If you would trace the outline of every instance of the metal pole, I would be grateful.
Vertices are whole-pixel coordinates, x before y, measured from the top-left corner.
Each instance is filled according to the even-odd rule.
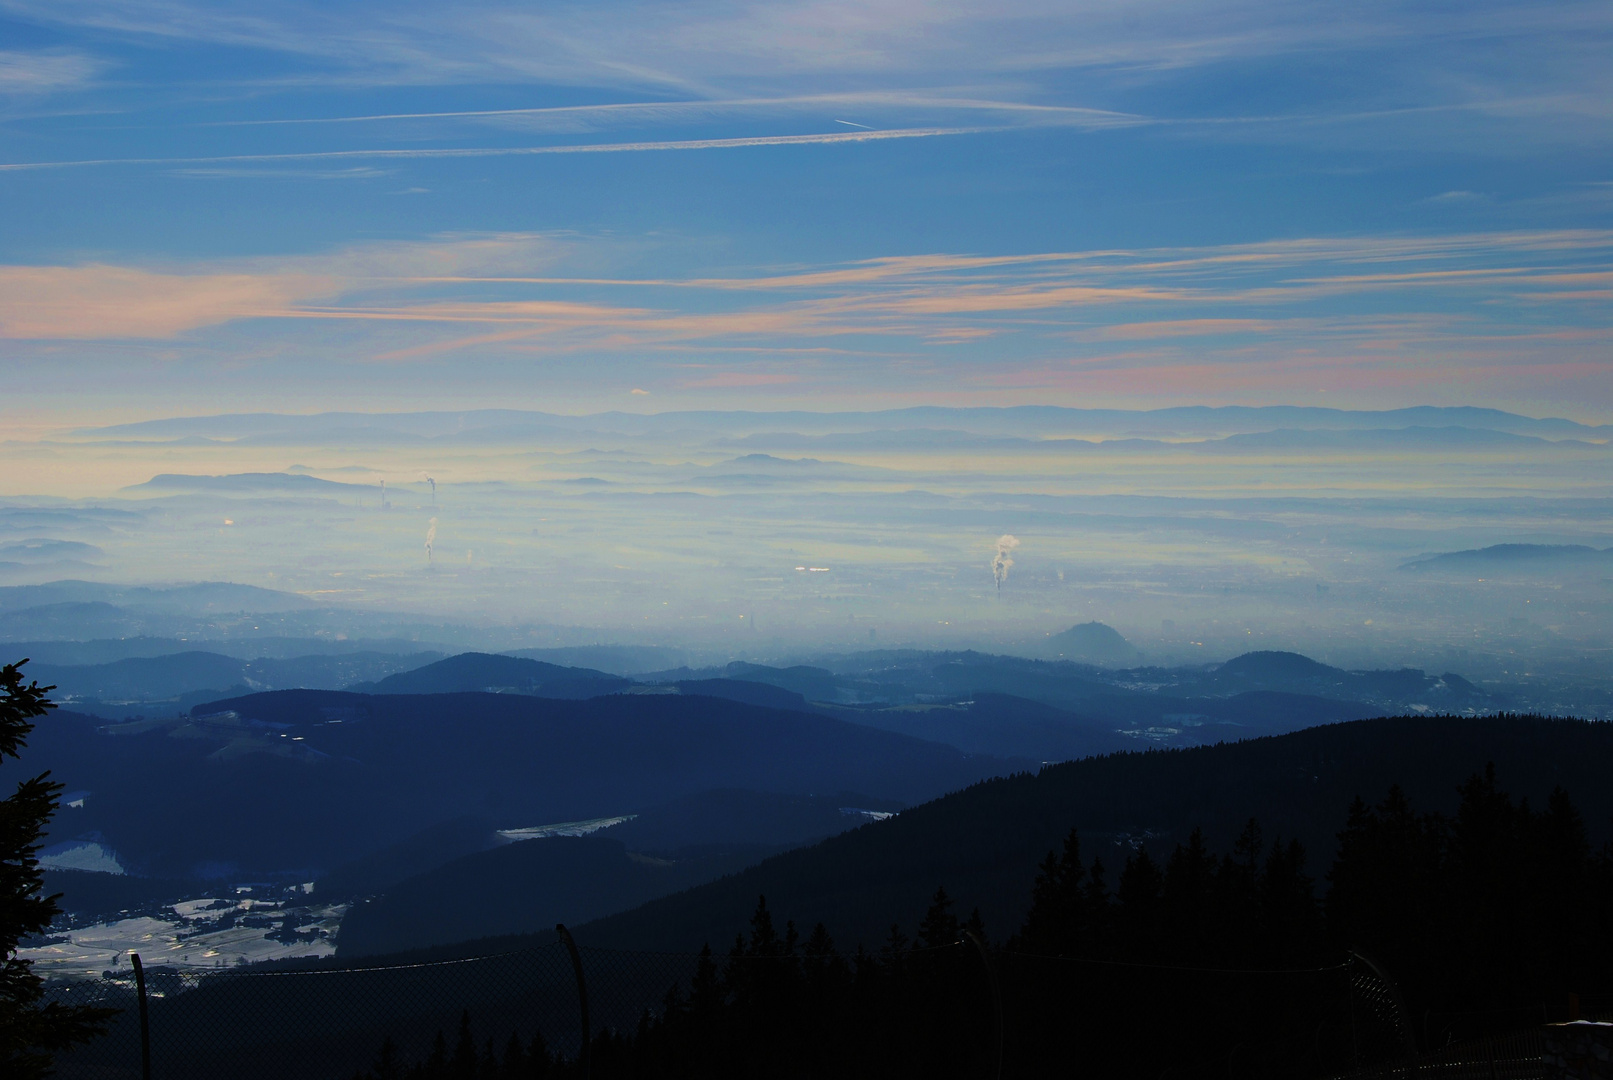
[[[996,1046],[996,1060],[995,1079],[1001,1080],[1004,1066],[1004,1030],[1002,1001],[998,983],[985,942],[972,930],[966,929],[962,932],[976,948],[984,966],[994,1005],[994,1030]]]
[[[557,934],[568,950],[575,974],[579,1003],[581,1027],[581,1042],[578,1059],[579,1068],[583,1080],[589,1080],[591,1073],[591,1034],[587,988],[580,953],[572,936],[564,924],[556,924]]]
[[[130,958],[135,975],[138,1000],[138,1013],[141,1047],[141,1080],[151,1080],[151,1070],[148,1009],[146,983],[141,959],[138,953],[131,953]]]

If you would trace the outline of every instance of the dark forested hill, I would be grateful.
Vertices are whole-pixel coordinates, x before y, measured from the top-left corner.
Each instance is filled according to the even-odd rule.
[[[566,667],[526,658],[480,653],[465,653],[408,671],[390,675],[372,684],[354,685],[353,690],[377,694],[440,694],[484,691],[517,693],[551,698],[580,699],[618,692],[633,685],[631,680],[591,669]]]
[[[615,695],[580,702],[510,694],[368,695],[330,691],[282,691],[226,700],[197,708],[192,717],[113,725],[59,711],[41,722],[30,742],[29,764],[86,793],[81,808],[63,809],[52,839],[96,834],[136,872],[161,876],[317,873],[393,846],[443,822],[474,816],[502,830],[629,813],[699,791],[730,786],[785,793],[853,791],[910,804],[1012,769],[1013,764],[817,715],[681,694]]]
[[[584,837],[554,835],[502,845],[489,828],[477,834],[474,821],[452,823],[320,880],[316,892],[324,898],[362,900],[342,921],[339,948],[343,957],[412,950],[502,935],[533,933],[556,924],[588,921],[735,872],[779,851],[840,833],[900,809],[902,804],[855,793],[788,795],[729,788],[696,793],[650,809]],[[456,842],[461,849],[387,882],[383,876],[429,849],[439,854]]]
[[[139,710],[148,715],[178,711],[177,702],[183,698],[195,703],[198,694],[216,697],[246,691],[296,688],[339,689],[360,680],[379,678],[441,659],[438,653],[351,652],[343,654],[247,659],[201,650],[185,650],[150,656],[130,656],[103,663],[81,664],[30,664],[29,677],[57,687],[53,697],[58,703],[75,705],[84,711],[116,718]]]
[[[1082,716],[1033,701],[1004,694],[977,693],[969,700],[948,704],[899,706],[879,709],[819,708],[853,721],[886,730],[940,742],[972,752],[1008,757],[1028,757],[1038,762],[1061,761],[1138,747],[1137,738],[1116,732],[1114,723]]]
[[[599,836],[558,836],[518,842],[458,859],[403,882],[381,897],[358,903],[342,920],[339,950],[344,957],[372,955],[534,930],[614,912],[742,868],[749,860],[742,854],[718,852],[682,860],[651,859],[629,851],[621,841]]]
[[[1163,851],[1201,826],[1214,850],[1228,850],[1251,816],[1262,823],[1266,837],[1299,838],[1310,853],[1309,873],[1325,873],[1354,796],[1376,802],[1397,782],[1418,809],[1452,811],[1458,784],[1494,761],[1501,787],[1539,807],[1558,784],[1575,798],[1597,844],[1608,838],[1613,789],[1604,779],[1613,765],[1613,725],[1563,720],[1441,717],[1358,721],[1232,744],[1109,756],[1051,766],[1038,773],[991,780],[807,848],[774,857],[740,874],[583,927],[577,937],[594,944],[641,948],[693,948],[730,942],[764,893],[777,915],[808,926],[821,919],[842,944],[879,942],[893,921],[914,926],[937,886],[944,885],[963,911],[979,905],[989,930],[1000,937],[1019,927],[1039,862],[1075,826],[1087,840],[1086,849],[1117,869],[1136,845]]]

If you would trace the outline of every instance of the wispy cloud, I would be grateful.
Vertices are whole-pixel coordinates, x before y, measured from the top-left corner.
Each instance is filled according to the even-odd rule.
[[[1434,237],[1318,238],[1204,248],[982,256],[940,254],[890,257],[839,266],[716,278],[656,279],[571,276],[553,271],[591,243],[580,238],[498,236],[363,247],[324,256],[162,269],[105,266],[0,268],[0,328],[11,338],[160,337],[245,318],[477,328],[472,334],[421,331],[425,339],[387,349],[385,356],[414,357],[517,341],[551,340],[568,348],[631,348],[703,341],[786,347],[799,338],[869,335],[962,343],[1005,331],[1088,343],[1311,333],[1322,325],[1307,310],[1274,316],[1274,306],[1298,310],[1343,296],[1386,296],[1391,307],[1423,294],[1432,310],[1460,309],[1466,318],[1503,326],[1500,314],[1543,302],[1580,303],[1604,297],[1613,287],[1613,233],[1583,230]],[[1366,334],[1403,334],[1417,325],[1402,311],[1393,319],[1353,317]],[[1609,323],[1591,307],[1559,330]],[[521,273],[534,265],[554,268],[546,274]]]
[[[1405,396],[1472,401],[1603,401],[1613,380],[1613,231],[1537,230],[1443,236],[1318,237],[1208,247],[1013,253],[900,255],[829,266],[754,267],[749,273],[671,278],[601,277],[599,266],[644,261],[643,239],[529,235],[451,236],[416,243],[363,245],[322,255],[143,266],[0,266],[0,335],[7,360],[35,359],[86,372],[145,352],[190,360],[190,371],[259,369],[278,386],[294,370],[321,384],[369,366],[409,370],[399,384],[520,370],[524,386],[539,364],[547,387],[574,373],[611,370],[621,382],[685,394],[788,394],[806,400],[835,387],[933,397],[934,392],[1084,400],[1273,402],[1334,393],[1387,403]]]
[[[324,256],[240,260],[159,268],[94,264],[71,266],[0,266],[0,338],[35,340],[166,339],[196,329],[245,319],[294,315],[317,303],[355,294],[380,282],[392,282],[418,275],[451,274],[468,268],[527,266],[552,260],[562,243],[551,238],[516,235],[449,239],[431,243],[360,246]]]
[[[293,180],[365,180],[392,175],[392,170],[363,167],[354,167],[338,169],[293,169],[230,167],[196,168],[175,168],[167,171],[171,176],[208,180],[266,179]]]
[[[1187,337],[1207,337],[1268,332],[1280,325],[1272,320],[1260,319],[1223,319],[1162,320],[1151,322],[1117,324],[1077,333],[1071,336],[1081,339],[1107,341],[1146,340]]]
[[[1008,6],[983,0],[944,0],[924,4],[851,0],[760,0],[739,4],[701,0],[673,7],[627,3],[532,6],[491,0],[468,11],[415,0],[324,5],[292,0],[254,4],[184,0],[6,0],[4,7],[35,20],[125,34],[241,45],[319,58],[403,80],[543,78],[562,81],[682,84],[773,74],[934,70],[1023,72],[1081,66],[1168,68],[1316,49],[1320,46],[1382,48],[1402,40],[1437,41],[1594,33],[1608,26],[1606,7],[1592,3],[1497,3],[1460,13],[1387,4],[1343,7],[1311,0],[1285,4],[1247,0],[1232,4],[1195,0],[1146,0],[1129,4],[1028,0]]]
[[[198,126],[227,127],[283,127],[469,121],[534,131],[573,132],[652,123],[686,123],[736,117],[819,114],[836,109],[872,109],[881,113],[942,115],[986,114],[1005,124],[1109,129],[1153,123],[1150,118],[1132,113],[1078,106],[991,99],[924,90],[862,90],[804,95],[627,102],[541,107],[389,113],[210,121]],[[836,118],[832,122],[868,131],[882,126]]]
[[[166,338],[202,326],[287,311],[293,304],[341,294],[343,283],[336,279],[296,273],[265,274],[231,273],[172,275],[125,267],[91,265],[75,267],[0,267],[0,337],[27,339]]]
[[[82,87],[91,83],[104,67],[101,62],[84,53],[71,50],[56,50],[29,52],[0,50],[0,95],[33,95]]]

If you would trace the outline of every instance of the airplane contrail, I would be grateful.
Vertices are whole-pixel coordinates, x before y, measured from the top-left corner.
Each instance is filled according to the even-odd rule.
[[[164,158],[119,158],[0,163],[0,172],[96,166],[139,165],[193,165],[373,158],[378,159],[420,159],[716,149],[846,143],[905,138],[920,138],[983,133],[994,129],[975,127],[938,127],[859,131],[855,132],[595,144],[569,144],[527,147],[491,147],[345,150]]]
[[[834,122],[845,125],[866,130],[873,130],[870,126],[856,123],[849,121],[836,119]]]

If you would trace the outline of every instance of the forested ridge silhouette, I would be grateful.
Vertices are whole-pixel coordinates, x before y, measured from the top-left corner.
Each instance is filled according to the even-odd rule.
[[[1136,849],[1162,861],[1197,828],[1211,850],[1231,851],[1252,817],[1272,839],[1297,840],[1309,855],[1310,874],[1325,874],[1356,797],[1374,806],[1396,786],[1419,812],[1457,813],[1464,785],[1494,762],[1507,791],[1543,811],[1557,786],[1574,793],[1593,849],[1613,836],[1613,724],[1523,716],[1488,717],[1394,717],[1324,726],[1277,736],[1189,749],[1138,751],[1051,765],[1036,772],[982,782],[904,811],[895,818],[765,860],[739,874],[579,927],[580,940],[616,948],[696,950],[706,941],[725,941],[746,925],[758,895],[767,895],[776,909],[823,921],[838,941],[875,945],[894,920],[910,926],[921,918],[937,885],[944,884],[961,906],[978,907],[995,933],[1007,933],[1025,920],[1039,864],[1048,850],[1060,848],[1071,826],[1079,827],[1088,859],[1099,856],[1113,874]]]
[[[1086,855],[1076,829],[1039,866],[1025,920],[997,949],[989,949],[978,909],[961,922],[944,887],[936,890],[911,940],[894,924],[880,947],[843,953],[821,922],[803,937],[792,920],[780,930],[765,896],[722,961],[706,947],[688,984],[677,986],[631,1030],[604,1030],[592,1041],[588,1071],[595,1077],[987,1076],[994,1070],[996,989],[1001,995],[1004,1065],[1009,1075],[1033,1076],[1073,1070],[1106,1077],[1327,1075],[1562,1015],[1570,996],[1613,986],[1613,846],[1593,851],[1577,807],[1560,787],[1538,808],[1507,794],[1492,764],[1462,783],[1454,813],[1420,810],[1394,785],[1375,804],[1356,799],[1320,882],[1300,841],[1266,836],[1258,821],[1248,820],[1230,850],[1217,854],[1197,828],[1162,860],[1136,849],[1117,866]],[[440,1038],[437,1052],[405,1069],[388,1049],[364,1080],[446,1080],[579,1075],[579,1062],[512,1039],[500,1054],[476,1048],[467,1014],[453,1056]],[[1390,1017],[1352,986],[1352,971],[1387,974],[1400,1001]]]

